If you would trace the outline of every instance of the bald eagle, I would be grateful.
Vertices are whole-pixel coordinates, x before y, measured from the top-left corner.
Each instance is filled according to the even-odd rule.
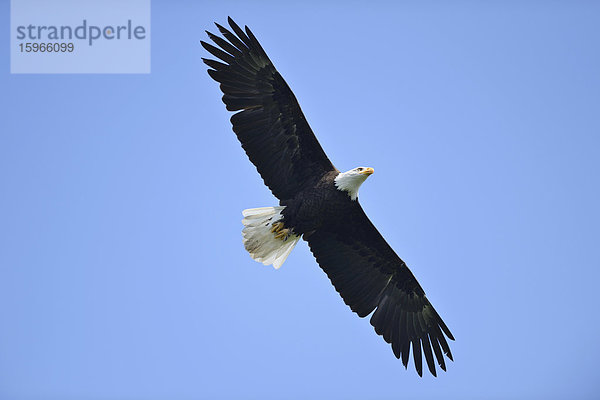
[[[224,39],[207,31],[208,36],[217,46],[201,41],[202,46],[220,61],[202,58],[209,67],[208,74],[219,83],[227,111],[238,111],[231,118],[233,129],[243,148],[268,187],[279,200],[279,206],[243,210],[243,244],[254,260],[279,268],[301,238],[308,242],[311,252],[347,305],[362,318],[372,314],[370,321],[376,332],[392,345],[393,353],[407,368],[411,345],[416,372],[422,377],[422,353],[432,374],[436,376],[435,359],[442,370],[446,370],[444,354],[452,361],[452,354],[445,337],[454,340],[451,332],[426,297],[424,291],[405,263],[392,249],[365,214],[358,200],[358,188],[375,171],[369,167],[358,167],[342,173],[331,163],[312,131],[293,93],[248,27],[243,30],[229,17],[230,30],[216,24]]]

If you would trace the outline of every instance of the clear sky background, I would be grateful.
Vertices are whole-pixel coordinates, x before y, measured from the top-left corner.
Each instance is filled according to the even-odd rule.
[[[0,191],[0,399],[508,399],[590,399],[599,397],[600,318],[598,313],[600,168],[600,3],[591,1],[425,2],[307,2],[303,3],[154,1],[152,5],[152,73],[148,75],[9,75],[8,27],[0,44]],[[209,78],[200,58],[208,54],[198,44],[214,21],[225,23],[227,15],[250,26],[298,98],[314,131],[334,164],[343,171],[364,164],[377,170],[361,188],[360,200],[370,218],[412,270],[456,338],[451,344],[455,360],[438,378],[417,376],[411,361],[407,372],[366,320],[359,318],[345,305],[302,241],[279,271],[252,261],[241,244],[241,209],[277,204],[235,139],[216,83]],[[0,9],[7,28],[10,10],[7,0]]]

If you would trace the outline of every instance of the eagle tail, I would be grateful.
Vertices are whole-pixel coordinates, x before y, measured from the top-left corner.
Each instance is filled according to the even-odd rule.
[[[299,240],[300,236],[294,234],[290,229],[286,229],[281,222],[283,217],[282,212],[285,207],[279,206],[277,207],[264,207],[244,210],[243,213],[244,218],[242,222],[245,226],[243,230],[243,242],[246,249],[250,254],[253,259],[266,265],[272,264],[275,269],[279,269]]]

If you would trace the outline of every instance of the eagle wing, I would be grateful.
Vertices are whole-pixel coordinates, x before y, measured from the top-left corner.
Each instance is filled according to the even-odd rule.
[[[360,204],[356,201],[356,207],[336,223],[330,223],[310,234],[304,235],[317,261],[348,306],[362,318],[375,311],[370,320],[377,334],[382,335],[386,342],[391,343],[394,354],[407,367],[411,344],[414,362],[418,374],[422,377],[422,351],[430,371],[436,377],[434,354],[440,367],[446,371],[443,353],[452,361],[452,355],[444,334],[450,339],[454,340],[450,331],[431,304],[411,271],[392,249],[365,214]]]
[[[221,61],[202,59],[210,68],[207,73],[220,84],[227,110],[240,111],[231,117],[233,129],[248,156],[273,194],[281,200],[293,198],[297,192],[308,185],[313,184],[326,173],[335,169],[323,150],[311,129],[292,91],[272,63],[248,27],[244,31],[229,17],[228,21],[234,33],[216,23],[224,39],[207,31],[208,36],[219,48],[205,42],[201,42],[202,46]]]

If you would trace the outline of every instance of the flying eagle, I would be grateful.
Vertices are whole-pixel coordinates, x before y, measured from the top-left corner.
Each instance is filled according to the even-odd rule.
[[[208,36],[218,47],[202,41],[202,46],[220,61],[202,58],[209,67],[208,74],[219,83],[227,110],[237,112],[231,118],[233,129],[243,148],[268,187],[279,200],[279,206],[243,210],[243,244],[254,260],[279,269],[301,237],[308,242],[311,252],[347,305],[362,318],[372,313],[370,321],[378,335],[391,344],[394,354],[407,368],[411,345],[416,370],[422,377],[422,352],[432,375],[436,376],[434,356],[441,369],[446,370],[444,354],[452,361],[452,355],[445,336],[454,341],[453,336],[425,295],[424,291],[407,266],[388,244],[365,214],[358,200],[358,188],[375,171],[369,167],[358,167],[341,173],[330,161],[312,131],[293,93],[248,27],[243,30],[229,17],[231,31],[216,23],[224,39],[207,31]]]

